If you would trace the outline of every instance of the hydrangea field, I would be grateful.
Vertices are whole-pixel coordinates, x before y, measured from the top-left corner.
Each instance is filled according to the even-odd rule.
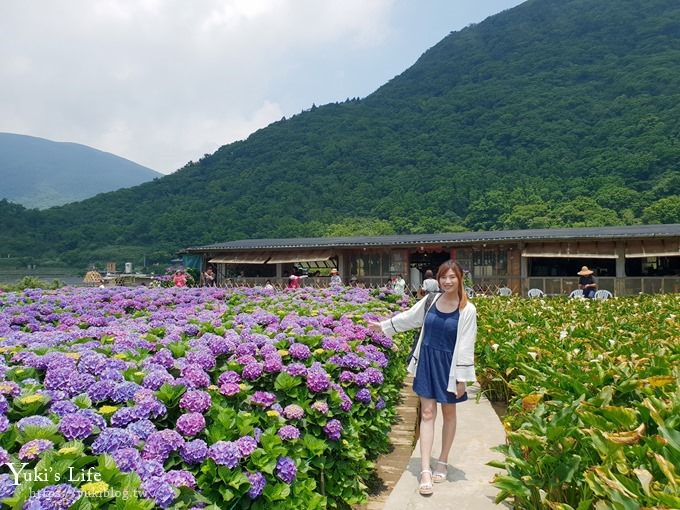
[[[239,509],[282,509],[347,508],[366,500],[366,481],[374,471],[374,459],[388,449],[388,434],[405,371],[403,358],[385,335],[373,335],[365,326],[366,320],[386,315],[407,304],[395,296],[365,289],[270,291],[265,289],[169,288],[66,288],[58,290],[30,290],[0,295],[0,496],[3,507],[33,510],[109,508],[124,509],[176,508]]]

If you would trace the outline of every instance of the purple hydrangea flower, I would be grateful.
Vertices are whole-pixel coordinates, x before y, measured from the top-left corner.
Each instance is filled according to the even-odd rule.
[[[327,423],[323,428],[324,432],[328,439],[333,440],[339,440],[343,429],[342,425],[340,421],[336,419],[330,419]]]
[[[329,412],[329,408],[328,404],[324,401],[315,401],[312,405],[311,407],[316,411],[322,414],[326,414]]]
[[[252,363],[248,363],[244,368],[242,374],[244,379],[251,381],[255,380],[261,376],[264,368],[262,363],[258,362],[254,362]]]
[[[141,386],[136,383],[129,381],[118,383],[115,387],[113,393],[112,391],[111,400],[116,403],[122,403],[133,399],[135,394],[141,387]]]
[[[92,409],[81,409],[77,411],[77,413],[89,419],[94,425],[102,430],[107,428],[107,423],[103,416],[98,413]]]
[[[147,419],[143,419],[138,421],[130,423],[125,429],[144,442],[150,434],[157,431],[156,427],[153,422]]]
[[[295,480],[297,473],[297,468],[295,463],[293,459],[289,457],[279,457],[276,466],[275,470],[276,476],[280,479],[285,483],[290,484]]]
[[[11,497],[14,493],[17,487],[14,483],[14,479],[13,475],[5,474],[0,474],[0,499],[7,498]]]
[[[307,373],[307,369],[305,365],[301,363],[294,362],[288,365],[285,370],[288,375],[295,376],[305,376]]]
[[[160,431],[156,432],[149,435],[144,446],[142,455],[145,460],[160,460],[165,461],[170,453],[179,449],[185,442],[181,435],[174,430],[168,429],[164,429]]]
[[[111,453],[122,448],[130,448],[135,446],[136,441],[133,435],[123,429],[112,427],[104,430],[100,433],[91,445],[92,452],[96,455],[104,453]]]
[[[21,392],[21,388],[16,382],[12,381],[0,381],[0,394],[8,396],[14,397],[18,396]]]
[[[163,508],[167,508],[171,506],[175,498],[175,491],[172,485],[165,480],[166,477],[158,476],[156,477],[150,477],[142,482],[142,490],[145,497],[154,500],[159,507]]]
[[[227,383],[231,383],[240,384],[241,380],[241,376],[237,372],[233,371],[226,371],[219,376],[218,381],[218,386]]]
[[[193,413],[203,413],[211,407],[212,401],[210,396],[207,392],[199,390],[190,390],[183,394],[180,400],[180,408]]]
[[[140,419],[140,410],[130,407],[122,407],[113,413],[110,419],[111,425],[115,427],[119,427],[122,428]]]
[[[257,446],[258,441],[254,437],[250,436],[243,436],[238,439],[235,442],[239,451],[241,458],[246,457],[253,453]]]
[[[174,365],[174,359],[171,351],[166,348],[162,348],[152,356],[151,355],[150,361],[163,367],[170,370]]]
[[[277,398],[275,394],[270,392],[261,391],[257,391],[252,394],[250,398],[250,402],[255,405],[265,408],[269,407],[276,402]]]
[[[124,377],[120,370],[113,368],[107,368],[101,372],[100,377],[101,380],[109,380],[113,382],[119,383],[124,381]]]
[[[227,396],[232,396],[240,393],[241,389],[239,384],[233,383],[227,383],[220,384],[219,391],[222,395]]]
[[[308,346],[304,344],[300,343],[294,343],[289,347],[288,352],[291,358],[298,360],[306,360],[311,356],[311,352]]]
[[[10,424],[9,420],[6,415],[0,415],[0,433],[2,433],[6,432],[9,428]]]
[[[340,383],[349,383],[353,382],[355,377],[353,373],[347,370],[343,370],[345,371],[342,371],[338,379]]]
[[[68,400],[60,400],[54,402],[50,407],[50,412],[62,417],[67,414],[77,412],[79,408],[75,404]]]
[[[192,488],[192,489],[196,487],[196,481],[194,476],[191,472],[184,470],[169,470],[165,475],[165,480],[173,486],[178,488],[182,486]]]
[[[386,403],[384,399],[381,397],[379,397],[377,398],[375,406],[377,410],[381,410],[385,408],[386,407]]]
[[[300,436],[300,432],[298,428],[292,425],[284,425],[279,429],[277,433],[279,437],[283,440],[297,440]]]
[[[21,419],[17,422],[17,426],[19,430],[23,432],[27,426],[40,427],[42,428],[47,427],[51,427],[56,424],[46,417],[41,415],[32,415],[34,416],[25,417]]]
[[[0,393],[0,414],[6,414],[9,408],[9,404],[6,398],[3,394]]]
[[[233,468],[237,466],[240,460],[240,453],[236,444],[230,441],[218,441],[208,448],[208,457],[212,459],[217,464],[226,466],[230,468]]]
[[[265,476],[261,472],[257,471],[252,473],[246,473],[246,477],[249,479],[251,486],[247,493],[250,499],[255,499],[261,495],[267,483]]]
[[[189,387],[194,388],[203,388],[209,386],[211,383],[209,375],[198,365],[189,364],[184,367],[181,372],[182,378],[187,382]]]
[[[279,355],[268,355],[264,360],[264,372],[269,373],[280,373],[283,367],[283,363]]]
[[[110,453],[120,471],[127,472],[136,471],[142,462],[141,456],[136,448],[123,448]]]
[[[4,465],[10,461],[9,453],[4,448],[0,447],[0,465]]]
[[[163,464],[155,460],[143,460],[137,465],[136,471],[139,475],[142,480],[145,480],[149,478],[163,476],[165,472],[164,469]]]
[[[294,419],[298,420],[304,418],[304,411],[302,407],[296,404],[291,404],[286,406],[283,411],[283,415],[288,419]]]
[[[68,484],[59,484],[57,485],[50,485],[41,489],[28,499],[24,505],[24,509],[37,510],[66,510],[78,500],[81,495],[80,491],[74,487]]]
[[[208,454],[208,448],[206,442],[200,439],[195,439],[195,440],[186,442],[180,449],[180,456],[184,462],[191,465],[194,464],[201,464],[206,458]]]
[[[203,348],[198,350],[192,351],[187,352],[185,357],[188,363],[200,366],[204,370],[209,371],[215,368],[216,362],[215,356],[207,349]]]
[[[182,434],[186,436],[195,436],[205,429],[206,423],[204,416],[200,413],[186,413],[178,417],[176,425],[177,430]]]
[[[367,404],[371,402],[372,398],[370,390],[366,388],[362,388],[356,393],[355,398],[358,401],[362,403]]]
[[[46,450],[53,448],[54,444],[52,441],[44,439],[34,439],[24,444],[20,449],[18,455],[19,458],[24,461],[30,461],[36,459]]]
[[[84,439],[90,436],[94,431],[94,424],[91,419],[80,412],[68,414],[62,417],[59,426],[59,430],[64,436],[69,441],[76,439]]]
[[[160,389],[162,385],[167,384],[174,384],[175,379],[172,375],[165,370],[154,370],[145,376],[142,383],[144,387],[149,389],[156,390]]]
[[[312,369],[310,368],[307,373],[307,386],[309,390],[315,393],[326,391],[330,386],[330,376],[322,368],[318,368]]]

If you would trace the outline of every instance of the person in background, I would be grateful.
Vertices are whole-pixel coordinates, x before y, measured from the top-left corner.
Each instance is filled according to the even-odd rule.
[[[306,274],[301,274],[300,275],[298,271],[293,271],[293,272],[289,277],[288,288],[291,289],[295,289],[300,288],[300,281],[302,278],[306,278],[309,276]]]
[[[212,287],[215,286],[215,274],[212,268],[213,267],[208,267],[204,273],[203,274],[203,278],[204,286],[208,287]]]
[[[439,291],[439,286],[436,279],[434,277],[432,270],[428,269],[424,274],[425,278],[418,292],[418,297],[421,298],[425,296],[430,293],[434,293]]]
[[[394,279],[392,283],[392,285],[393,289],[396,294],[403,295],[405,291],[406,282],[405,281],[401,274],[398,274]]]
[[[337,268],[332,268],[330,273],[331,275],[330,282],[330,286],[333,287],[341,287],[342,285],[342,278],[339,276]]]
[[[267,279],[264,286],[265,289],[273,290],[274,288],[274,287],[269,279]]]
[[[186,287],[187,282],[187,278],[185,273],[181,270],[179,268],[175,273],[173,277],[173,281],[175,286],[178,287]]]
[[[596,292],[598,287],[595,277],[594,278],[593,273],[595,273],[586,266],[582,266],[581,270],[577,274],[579,277],[579,281],[578,286],[583,292],[583,296],[586,298],[594,298]]]
[[[477,316],[475,306],[469,301],[464,289],[462,269],[458,263],[450,260],[439,266],[436,277],[441,293],[434,294],[431,306],[426,310],[427,299],[420,299],[409,309],[381,322],[369,322],[368,326],[371,331],[390,335],[422,327],[412,358],[408,366],[409,373],[414,374],[413,390],[419,396],[421,409],[420,436],[421,469],[419,491],[423,495],[433,494],[433,483],[445,482],[448,475],[448,458],[456,432],[456,405],[467,400],[466,382],[475,381],[474,353],[477,331]],[[441,406],[443,421],[441,435],[441,449],[433,473],[431,465],[432,448],[434,440],[434,428],[438,402]]]

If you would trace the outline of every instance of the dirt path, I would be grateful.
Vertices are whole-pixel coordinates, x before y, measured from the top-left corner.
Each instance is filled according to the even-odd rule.
[[[388,453],[379,457],[377,461],[377,476],[369,492],[369,499],[367,503],[356,507],[356,510],[381,510],[388,498],[390,493],[401,477],[410,460],[416,440],[418,417],[418,399],[412,390],[412,377],[408,377],[405,381],[401,391],[401,402],[397,409],[397,422],[393,425],[390,435],[392,450]]]

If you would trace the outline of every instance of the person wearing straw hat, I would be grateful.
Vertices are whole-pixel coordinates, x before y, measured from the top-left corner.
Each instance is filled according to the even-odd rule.
[[[337,268],[332,268],[330,272],[331,277],[330,280],[330,286],[333,287],[341,287],[342,285],[342,278],[339,276]]]
[[[586,266],[582,266],[581,270],[577,274],[579,277],[579,287],[583,292],[583,297],[588,298],[594,298],[595,294],[597,290],[597,283],[593,275],[594,272]]]

